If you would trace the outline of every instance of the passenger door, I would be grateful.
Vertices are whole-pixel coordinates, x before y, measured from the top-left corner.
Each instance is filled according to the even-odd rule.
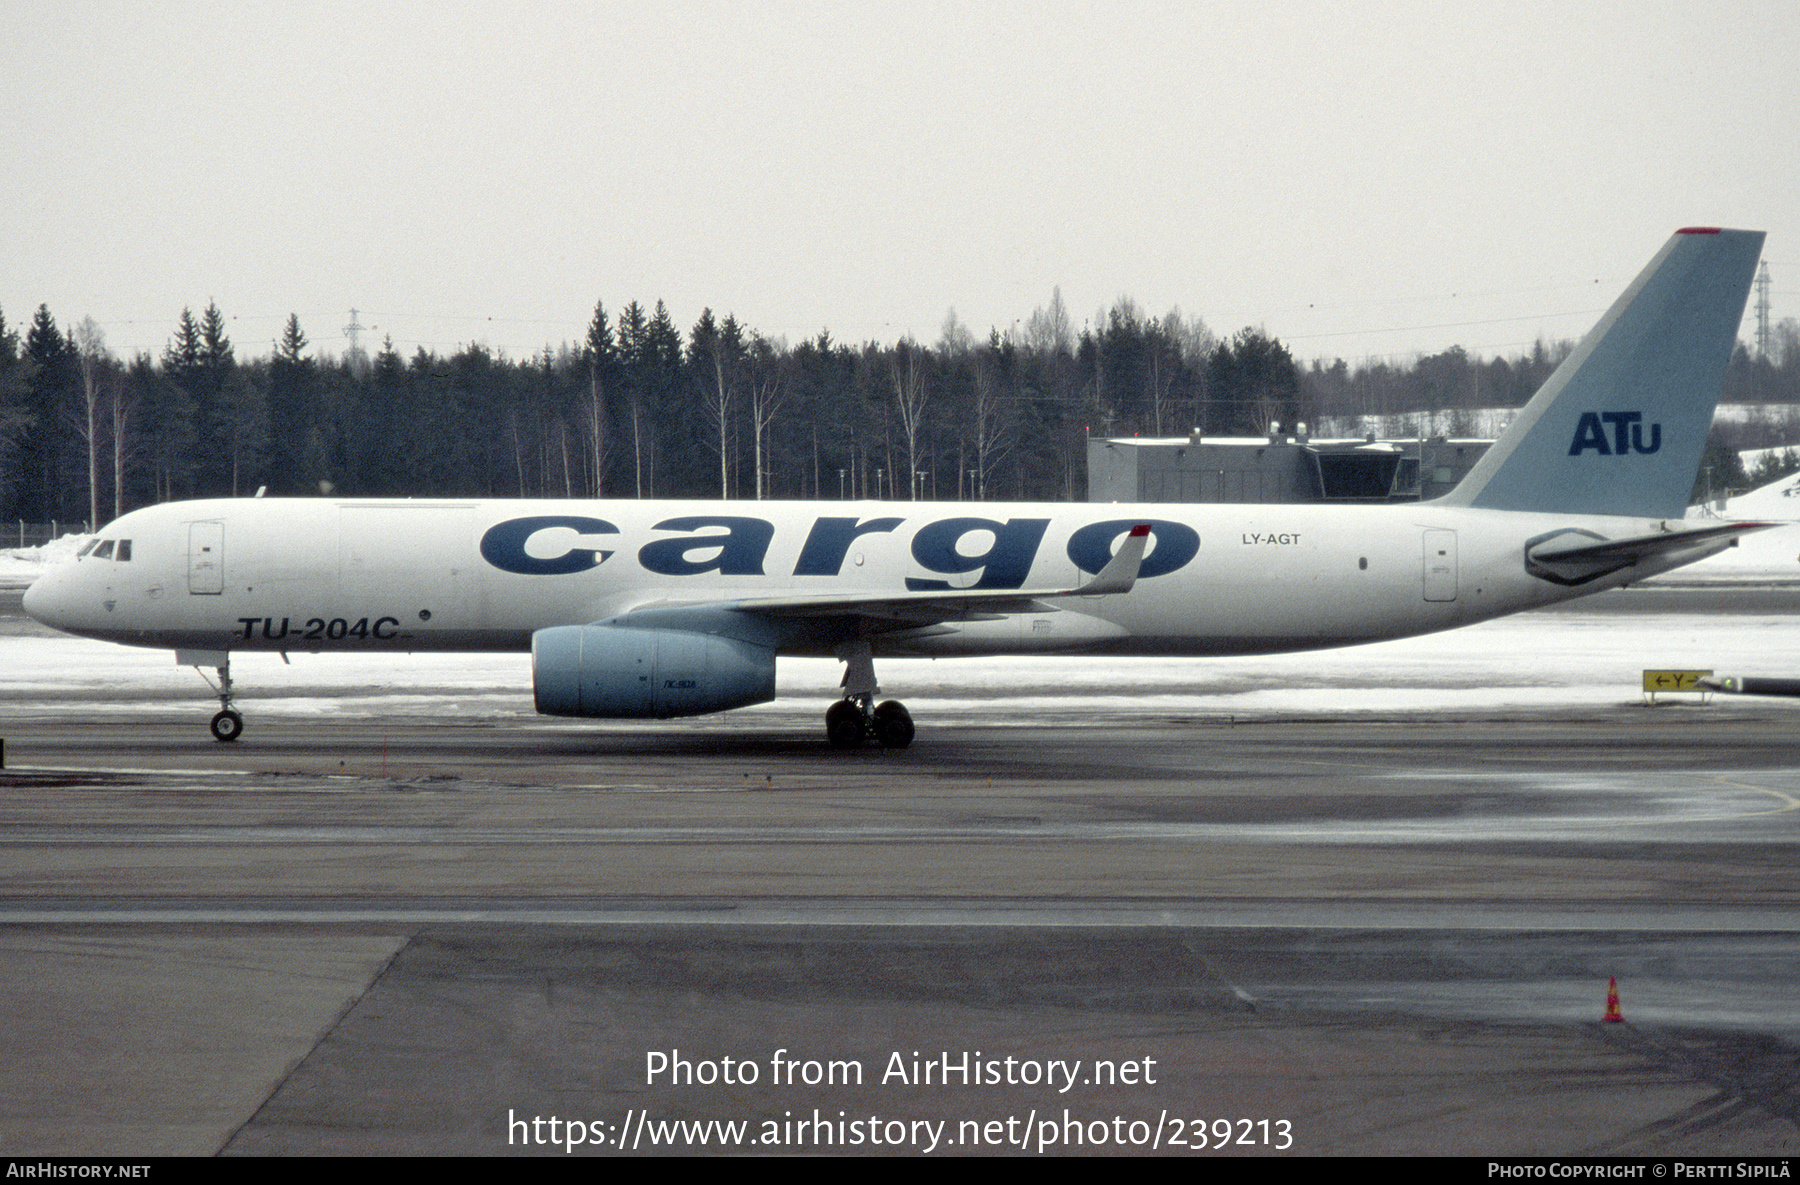
[[[217,595],[222,593],[224,581],[223,523],[216,522],[194,522],[189,524],[188,559],[188,586],[191,595]]]

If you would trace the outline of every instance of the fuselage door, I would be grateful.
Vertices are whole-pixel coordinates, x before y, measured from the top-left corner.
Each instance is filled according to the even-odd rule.
[[[194,522],[189,524],[188,582],[190,594],[201,595],[217,595],[222,593],[224,583],[223,522]]]
[[[1428,602],[1451,602],[1457,599],[1458,571],[1456,531],[1447,529],[1428,529],[1423,532],[1423,599]]]

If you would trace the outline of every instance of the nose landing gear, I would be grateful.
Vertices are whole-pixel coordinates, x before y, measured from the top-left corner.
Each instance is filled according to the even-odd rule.
[[[233,708],[228,657],[218,668],[219,682],[218,690],[221,709],[211,720],[210,729],[216,740],[223,743],[236,741],[244,729],[243,717]]]
[[[215,739],[221,742],[233,742],[241,735],[244,726],[241,714],[230,708],[226,708],[215,714],[211,721],[210,728]]]
[[[233,707],[232,687],[228,652],[200,651],[178,651],[176,655],[177,663],[193,666],[206,679],[202,666],[214,666],[218,674],[217,695],[222,709],[211,718],[210,730],[216,740],[223,743],[235,742],[244,730],[244,717]]]

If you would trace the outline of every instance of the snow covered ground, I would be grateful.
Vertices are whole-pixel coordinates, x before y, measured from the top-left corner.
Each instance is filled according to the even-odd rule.
[[[1690,510],[1689,519],[1755,520],[1790,524],[1743,537],[1738,547],[1646,583],[1677,585],[1786,585],[1800,583],[1800,475],[1791,475],[1726,501],[1720,510],[1709,507]]]
[[[888,693],[903,697],[919,720],[1058,720],[1108,715],[1157,717],[1559,708],[1637,703],[1643,669],[1711,669],[1723,674],[1789,673],[1800,668],[1800,636],[1787,619],[1764,616],[1657,614],[1641,615],[1562,613],[1521,615],[1438,635],[1307,654],[1220,659],[1013,658],[974,660],[890,660],[877,667]],[[294,654],[290,666],[274,655],[244,654],[232,661],[241,706],[248,714],[305,717],[339,712],[480,719],[533,717],[528,654],[382,656]],[[69,638],[5,638],[0,697],[9,713],[80,709],[107,715],[165,714],[174,706],[208,716],[209,690],[193,669],[174,666],[170,653]],[[828,660],[782,659],[779,701],[729,714],[744,725],[816,718],[835,695],[841,666]]]
[[[69,534],[40,547],[0,549],[0,589],[22,589],[28,586],[47,565],[73,557],[92,536],[83,534]]]
[[[884,661],[877,669],[888,693],[904,699],[920,721],[1052,721],[1118,714],[1121,718],[1559,708],[1639,703],[1643,669],[1710,669],[1726,675],[1800,673],[1800,631],[1781,615],[1661,612],[1654,590],[1605,595],[1643,598],[1644,612],[1563,611],[1520,615],[1447,633],[1333,651],[1227,659],[1108,660],[1100,657]],[[290,666],[274,655],[248,654],[233,659],[240,706],[254,718],[398,715],[482,719],[533,718],[529,655],[294,655]],[[84,711],[109,717],[179,712],[210,716],[208,688],[193,669],[174,666],[171,653],[34,633],[30,627],[0,637],[0,700],[6,713]],[[1800,584],[1800,522],[1748,537],[1740,547],[1646,585],[1747,587]],[[812,726],[836,693],[841,667],[830,660],[783,659],[778,701],[685,725],[757,727]],[[1723,517],[1800,521],[1800,476],[1734,499]],[[0,586],[24,587],[44,565],[80,549],[82,539],[68,538],[38,549],[0,553]]]

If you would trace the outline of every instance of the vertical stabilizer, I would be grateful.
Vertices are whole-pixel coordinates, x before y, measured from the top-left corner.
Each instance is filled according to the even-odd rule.
[[[1678,231],[1536,394],[1486,455],[1440,503],[1513,511],[1679,519],[1685,513],[1765,235],[1758,231],[1691,228]]]

